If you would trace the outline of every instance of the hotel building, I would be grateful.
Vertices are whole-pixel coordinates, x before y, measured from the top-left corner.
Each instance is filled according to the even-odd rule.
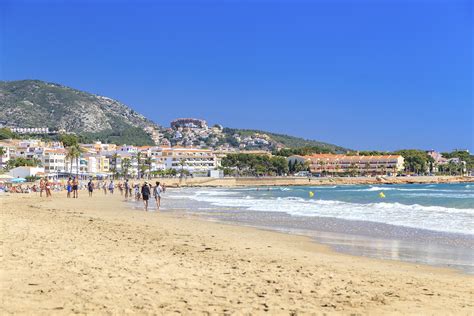
[[[404,170],[404,158],[400,155],[388,155],[366,156],[358,156],[327,154],[314,154],[316,155],[304,156],[294,156],[288,157],[289,161],[309,162],[309,167],[312,174],[324,175],[329,174],[337,175],[346,174],[382,175],[396,174],[396,173]]]

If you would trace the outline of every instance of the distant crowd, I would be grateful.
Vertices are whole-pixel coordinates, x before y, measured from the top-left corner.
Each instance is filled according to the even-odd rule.
[[[142,185],[138,182],[131,183],[128,179],[123,182],[116,183],[112,180],[108,181],[93,181],[91,178],[87,183],[79,181],[76,177],[70,177],[65,184],[57,183],[45,178],[40,179],[39,184],[27,185],[0,186],[0,191],[12,193],[39,193],[40,197],[52,197],[52,192],[60,192],[66,190],[67,198],[79,198],[79,191],[83,190],[87,190],[89,197],[92,197],[95,191],[101,192],[105,195],[114,193],[117,188],[121,195],[127,200],[132,199],[138,201],[142,200],[146,211],[148,210],[150,197],[154,199],[156,203],[156,209],[160,208],[162,195],[166,190],[165,183],[155,182],[155,185],[146,181]]]

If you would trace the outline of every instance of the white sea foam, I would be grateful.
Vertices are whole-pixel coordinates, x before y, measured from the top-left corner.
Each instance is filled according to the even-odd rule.
[[[351,220],[371,221],[395,225],[449,232],[472,234],[474,227],[474,208],[454,208],[439,206],[425,206],[417,204],[408,205],[399,203],[382,202],[365,204],[353,203],[331,200],[306,199],[299,197],[268,197],[260,198],[248,196],[244,198],[237,197],[230,191],[224,191],[204,190],[198,191],[183,197],[202,202],[206,202],[218,207],[227,207],[266,212],[283,212],[295,216],[306,216],[329,217]]]

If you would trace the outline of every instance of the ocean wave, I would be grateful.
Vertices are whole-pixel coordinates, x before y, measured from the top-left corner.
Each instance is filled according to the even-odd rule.
[[[364,204],[331,200],[310,199],[298,197],[287,197],[259,198],[247,196],[243,198],[213,194],[206,191],[199,191],[186,197],[194,200],[209,203],[216,207],[227,207],[260,212],[283,212],[293,216],[329,217],[351,220],[371,221],[395,225],[426,229],[438,231],[472,234],[474,226],[474,209],[466,209],[437,206],[427,206],[416,204],[409,205],[396,202],[381,202]]]

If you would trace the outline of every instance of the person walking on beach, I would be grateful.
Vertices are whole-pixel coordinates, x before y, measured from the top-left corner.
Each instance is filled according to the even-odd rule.
[[[73,194],[73,198],[78,198],[78,185],[79,185],[78,181],[76,177],[74,177],[72,181],[72,188]]]
[[[40,197],[42,197],[43,192],[45,189],[45,182],[43,178],[41,178],[40,181]]]
[[[156,182],[156,186],[154,187],[153,194],[156,202],[157,208],[157,210],[159,210],[161,203],[161,195],[163,191],[163,189],[160,184],[160,182]]]
[[[51,182],[48,180],[47,179],[45,183],[44,186],[45,184],[46,197],[52,197],[51,190]]]
[[[107,195],[107,182],[104,180],[102,183],[102,188],[105,195]]]
[[[113,181],[111,180],[108,187],[110,194],[113,194],[114,192],[114,186],[115,188]]]
[[[118,186],[120,193],[120,195],[123,195],[123,186],[122,182],[119,182]]]
[[[140,187],[138,183],[135,183],[134,186],[135,199],[138,201],[139,201],[141,196],[140,193]]]
[[[145,211],[148,211],[148,202],[150,195],[150,188],[146,180],[141,189],[141,192],[145,208]]]
[[[126,179],[124,184],[125,194],[125,198],[127,199],[129,195],[129,184],[128,179]]]
[[[94,183],[93,185],[92,179],[90,179],[87,185],[89,194],[89,197],[92,197],[93,192],[94,188]]]
[[[72,181],[71,177],[69,177],[67,183],[66,187],[67,193],[67,198],[70,198],[71,197],[72,185]]]

